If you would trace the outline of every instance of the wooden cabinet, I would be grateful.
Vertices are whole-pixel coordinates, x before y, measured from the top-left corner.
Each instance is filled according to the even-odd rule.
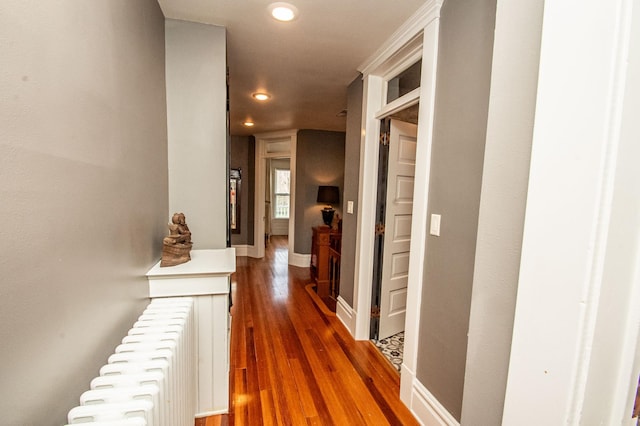
[[[336,299],[339,293],[340,261],[341,239],[341,231],[333,230],[327,226],[319,226],[312,228],[311,264],[310,266],[312,279],[316,282],[316,291],[320,297],[331,297]]]

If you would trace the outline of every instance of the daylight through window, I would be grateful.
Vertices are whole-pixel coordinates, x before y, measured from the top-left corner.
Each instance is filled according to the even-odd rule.
[[[274,218],[279,219],[289,219],[290,203],[290,170],[284,169],[279,169],[275,168],[275,185],[274,192],[275,200],[274,207]]]

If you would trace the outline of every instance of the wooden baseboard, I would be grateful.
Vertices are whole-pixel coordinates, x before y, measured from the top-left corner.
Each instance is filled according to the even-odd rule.
[[[315,290],[315,284],[306,284],[305,288],[307,292],[315,303],[325,315],[330,316],[336,316],[336,313],[331,311],[326,305],[323,301],[318,295]]]

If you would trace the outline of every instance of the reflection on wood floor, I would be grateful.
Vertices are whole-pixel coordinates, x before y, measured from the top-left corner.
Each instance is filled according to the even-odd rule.
[[[417,423],[408,410],[399,400],[399,375],[370,341],[355,341],[336,316],[327,315],[315,304],[305,288],[310,282],[309,269],[287,266],[288,247],[286,237],[272,237],[264,259],[241,257],[237,258],[237,272],[232,276],[233,295],[230,373],[230,412],[228,416],[218,416],[197,420],[197,426],[230,425],[412,425]]]

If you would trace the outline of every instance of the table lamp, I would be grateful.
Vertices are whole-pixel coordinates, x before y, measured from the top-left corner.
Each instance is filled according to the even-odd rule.
[[[339,188],[336,186],[319,186],[317,198],[317,202],[325,204],[326,206],[322,211],[323,221],[327,226],[331,226],[335,210],[332,207],[333,204],[339,203]]]

